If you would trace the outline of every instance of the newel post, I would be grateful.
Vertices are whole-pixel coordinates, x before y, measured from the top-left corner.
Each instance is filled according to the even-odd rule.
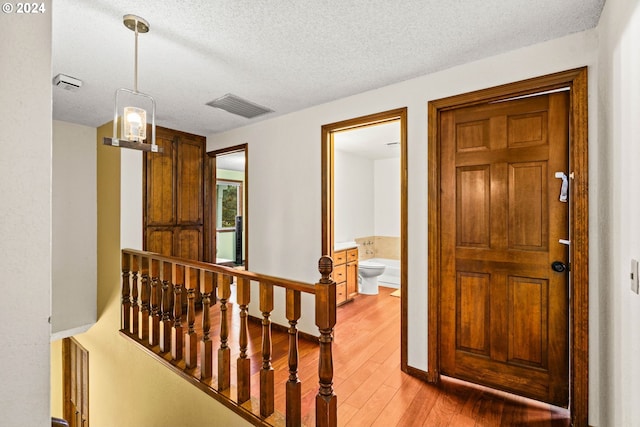
[[[320,281],[316,284],[315,301],[316,324],[320,332],[319,343],[320,347],[319,364],[319,389],[316,399],[316,425],[323,427],[337,427],[337,397],[334,393],[333,386],[333,365],[332,352],[333,330],[336,323],[336,283],[330,278],[333,268],[333,260],[327,256],[322,256],[319,261],[319,271],[321,275]]]

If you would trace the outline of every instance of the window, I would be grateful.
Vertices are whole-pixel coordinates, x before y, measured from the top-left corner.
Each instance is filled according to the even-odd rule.
[[[218,211],[216,217],[217,222],[216,227],[218,231],[233,229],[235,228],[236,216],[242,215],[242,182],[230,180],[218,180],[216,184],[217,206]]]

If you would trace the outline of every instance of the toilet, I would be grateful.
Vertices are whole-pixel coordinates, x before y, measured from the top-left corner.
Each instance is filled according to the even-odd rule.
[[[385,265],[383,264],[364,260],[366,261],[360,261],[358,265],[359,281],[359,293],[367,295],[378,295],[378,277],[385,271]]]

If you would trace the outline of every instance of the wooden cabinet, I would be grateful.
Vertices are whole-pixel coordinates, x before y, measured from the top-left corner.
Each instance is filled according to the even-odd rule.
[[[204,184],[204,161],[206,138],[169,129],[156,127],[156,143],[163,148],[163,153],[145,153],[144,167],[144,250],[196,260],[203,260]]]
[[[334,252],[334,262],[333,279],[336,283],[336,303],[339,305],[352,300],[358,293],[358,248],[352,248]]]

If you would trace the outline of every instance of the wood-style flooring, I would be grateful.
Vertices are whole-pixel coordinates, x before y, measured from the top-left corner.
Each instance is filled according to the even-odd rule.
[[[394,289],[381,287],[378,296],[360,295],[352,302],[338,308],[333,348],[334,372],[334,387],[338,400],[338,426],[453,426],[457,427],[524,426],[570,426],[568,410],[456,380],[444,378],[438,386],[430,384],[403,373],[400,368],[400,298],[389,296]],[[315,397],[318,387],[318,344],[301,339],[299,346],[299,377],[302,383],[302,403],[303,425],[315,426]],[[286,333],[273,331],[272,362],[275,371],[276,394],[275,399],[276,410],[285,413],[285,396],[284,385],[288,378],[288,338]],[[250,322],[249,355],[252,359],[252,395],[259,396],[259,383],[261,327],[257,322]],[[229,311],[231,321],[229,343],[232,350],[232,382],[235,382],[235,361],[238,355],[237,339],[238,309],[232,298]],[[219,305],[212,307],[212,339],[216,349],[218,334]]]

